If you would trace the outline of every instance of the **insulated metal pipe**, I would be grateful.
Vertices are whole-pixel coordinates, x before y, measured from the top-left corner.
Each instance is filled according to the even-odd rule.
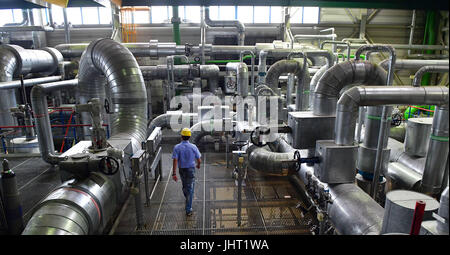
[[[329,192],[331,196],[331,203],[328,204],[327,211],[329,219],[339,234],[346,235],[375,235],[381,232],[384,210],[380,205],[361,189],[354,184],[349,183],[347,184],[342,184],[328,185]],[[320,182],[314,175],[314,168],[302,163],[298,175],[303,182],[303,183],[308,184],[311,180],[316,183],[321,184],[325,186],[326,184]]]
[[[85,98],[94,97],[94,95],[85,92],[92,91],[102,91],[102,83],[92,83],[93,78],[105,76],[107,81],[109,94],[111,100],[112,116],[111,125],[112,139],[131,139],[134,152],[141,148],[141,142],[146,139],[147,123],[147,95],[144,80],[138,64],[136,60],[130,51],[119,43],[110,39],[99,39],[90,43],[80,61],[79,84],[79,90],[84,92]],[[85,70],[86,74],[80,71]]]
[[[422,191],[435,194],[441,191],[443,180],[444,182],[444,176],[446,169],[445,159],[448,159],[449,147],[449,122],[448,99],[448,87],[447,89],[447,103],[436,108],[434,115],[432,127],[432,133],[430,139],[425,165],[421,187]]]
[[[307,105],[300,105],[302,101],[301,97],[303,96],[304,88],[304,84],[308,84],[310,79],[309,73],[307,67],[298,61],[294,60],[280,60],[273,64],[269,69],[267,73],[266,80],[267,85],[274,91],[277,92],[278,90],[278,81],[280,76],[284,73],[290,73],[294,74],[297,78],[297,88],[296,109],[303,109],[307,107]],[[306,56],[303,61],[306,62]]]
[[[332,40],[337,38],[337,35],[335,34],[328,34],[322,35],[324,34],[312,35],[299,34],[294,36],[294,40],[298,42],[303,39],[321,39],[319,40],[325,39]]]
[[[254,74],[255,54],[252,52],[254,51],[244,50],[240,52],[240,62],[244,62],[243,61],[244,54],[250,53],[251,57],[251,77],[250,75],[251,80],[251,84],[250,91],[251,95],[254,95],[255,93]]]
[[[449,49],[448,46],[438,45],[418,45],[400,44],[390,44],[390,46],[396,49],[402,49],[421,50],[447,50]],[[355,44],[350,44],[350,46],[352,49],[359,48],[362,46],[368,45],[366,44],[361,44],[353,43]],[[344,46],[338,45],[336,46],[338,47],[342,47]]]
[[[371,85],[386,84],[386,71],[377,65],[366,61],[360,61],[352,60],[350,61],[342,62],[333,66],[325,72],[317,84],[314,92],[313,111],[313,115],[324,116],[336,115],[336,104],[341,91],[343,88],[349,85],[360,85],[358,84]]]
[[[68,80],[49,83],[37,85],[33,87],[30,94],[32,107],[34,114],[36,129],[37,138],[39,143],[40,152],[43,160],[50,164],[57,164],[62,158],[55,154],[55,150],[54,146],[53,139],[48,111],[47,96],[52,92],[64,89],[75,88],[78,84],[78,79],[74,79],[72,80]]]
[[[359,106],[374,106],[381,105],[404,104],[419,104],[442,105],[448,104],[448,88],[436,86],[424,87],[398,86],[358,86],[350,89],[343,93],[337,104],[335,134],[335,143],[339,145],[352,145],[354,140],[356,116],[358,112]]]
[[[266,66],[268,51],[262,50],[261,50],[259,54],[258,74],[258,84],[264,84],[266,79],[266,71],[267,67]]]
[[[416,72],[412,83],[412,86],[421,86],[422,79],[425,74],[428,73],[442,73],[449,72],[449,66],[423,66]]]
[[[44,75],[49,75],[55,73],[63,59],[61,54],[53,48],[44,48],[40,50],[35,50],[25,49],[19,46],[5,44],[0,46],[0,82],[9,82],[13,80],[13,78],[30,73],[41,73]],[[16,107],[17,104],[14,89],[2,89],[0,92],[0,96],[3,100],[0,100],[0,122],[4,125],[14,125],[15,121],[8,110],[12,107]]]
[[[252,145],[247,148],[247,153],[250,166],[256,170],[269,174],[280,175],[284,176],[295,171],[295,166],[294,151],[286,152],[274,152],[265,147],[259,147]]]
[[[211,20],[210,18],[209,11],[209,7],[205,7],[205,15],[204,20],[206,24],[207,25],[213,27],[236,27],[238,31],[239,35],[238,40],[238,45],[244,45],[245,35],[245,27],[243,23],[238,20],[230,20],[226,21],[222,20]]]
[[[322,42],[321,41],[320,48],[320,49],[324,49],[323,48],[325,44],[340,45],[346,45],[347,47],[347,61],[351,60],[350,59],[351,52],[350,43],[348,42],[331,41],[326,40]]]
[[[396,59],[396,61],[394,65],[394,69],[397,70],[402,70],[409,69],[413,70],[415,69],[419,69],[424,66],[449,66],[449,60],[429,60],[425,59],[421,60],[417,59]],[[378,64],[384,69],[387,69],[388,67],[389,60],[387,59],[382,61]]]

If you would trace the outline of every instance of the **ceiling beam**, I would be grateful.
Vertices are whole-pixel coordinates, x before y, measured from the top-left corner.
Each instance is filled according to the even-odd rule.
[[[122,0],[122,6],[138,6],[161,5],[206,5],[204,6],[213,5],[236,5],[273,6],[311,6],[324,7],[347,8],[385,9],[425,9],[448,10],[449,4],[447,0],[430,0],[426,1],[420,0],[367,0],[346,0],[342,1],[334,0],[192,0],[188,1],[180,0]]]

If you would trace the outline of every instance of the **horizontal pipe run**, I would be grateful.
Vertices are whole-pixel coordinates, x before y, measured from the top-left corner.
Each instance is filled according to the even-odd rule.
[[[338,101],[336,113],[335,138],[336,145],[352,145],[354,139],[356,120],[359,107],[364,106],[390,105],[397,104],[419,104],[442,105],[448,104],[448,88],[436,86],[428,87],[394,86],[358,86],[350,89],[345,92]]]
[[[422,81],[423,76],[427,73],[442,73],[449,72],[449,66],[423,66],[416,72],[412,83],[413,86],[420,86]]]
[[[25,79],[23,80],[25,88],[26,87],[31,86],[39,84],[53,82],[58,81],[63,79],[63,77],[61,76],[51,76],[47,77],[35,78],[29,79]],[[21,81],[19,80],[14,80],[16,81],[0,82],[0,89],[4,89],[19,88],[21,87]]]
[[[415,59],[396,59],[394,66],[395,71],[396,70],[401,70],[410,69],[412,70],[419,69],[424,66],[449,66],[449,60],[437,60]],[[382,68],[387,69],[388,67],[389,60],[388,59],[381,61],[379,64]]]

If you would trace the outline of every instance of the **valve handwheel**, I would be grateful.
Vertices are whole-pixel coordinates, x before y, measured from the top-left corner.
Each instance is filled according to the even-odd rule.
[[[106,113],[110,114],[110,105],[108,100],[106,99],[105,98],[104,105],[104,106]]]
[[[267,143],[259,140],[260,135],[265,135],[270,133],[270,128],[261,126],[258,126],[252,131],[250,135],[250,139],[253,144],[258,147],[264,147]],[[255,135],[256,132],[256,137]]]
[[[296,160],[295,164],[295,168],[297,172],[300,170],[301,165],[299,159],[300,161],[301,156],[299,151],[297,149],[294,153],[294,159]]]
[[[391,124],[394,126],[400,126],[402,122],[402,115],[397,113],[396,113],[392,115],[392,119]]]
[[[99,163],[99,171],[106,175],[113,175],[117,173],[119,169],[119,165],[118,161],[114,158],[112,157],[106,156],[102,158]]]

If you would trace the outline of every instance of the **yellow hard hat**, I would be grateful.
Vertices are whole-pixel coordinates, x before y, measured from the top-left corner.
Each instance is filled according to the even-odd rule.
[[[183,128],[181,132],[181,136],[186,136],[190,137],[191,135],[191,130],[188,128]]]

